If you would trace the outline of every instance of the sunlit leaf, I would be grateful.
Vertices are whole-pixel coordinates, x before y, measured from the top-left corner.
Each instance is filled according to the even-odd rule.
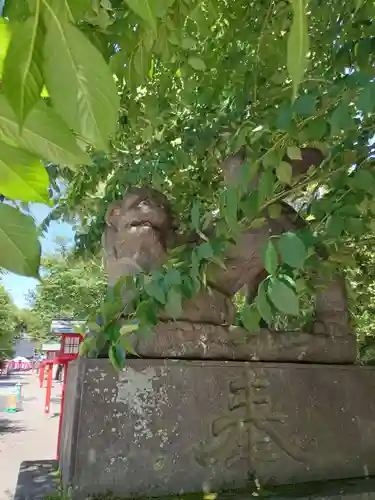
[[[128,324],[121,326],[120,331],[121,335],[125,336],[133,333],[139,329],[139,324],[135,323],[133,324]]]
[[[71,128],[97,148],[106,151],[109,146],[109,141],[116,129],[119,106],[119,99],[115,83],[110,70],[102,55],[78,28],[58,17],[54,10],[52,0],[42,0],[48,13],[44,55],[44,70],[46,87],[55,109]],[[64,82],[64,92],[61,88],[61,82]]]
[[[157,9],[157,2],[153,0],[125,0],[129,7],[141,18],[148,23],[154,32],[157,32],[157,21],[155,9]]]
[[[133,346],[124,338],[122,338],[121,337],[120,342],[125,351],[136,357],[139,357],[139,355],[135,350]]]
[[[287,148],[287,156],[292,160],[301,160],[302,158],[301,149],[295,146],[291,146]]]
[[[4,17],[0,17],[0,76],[4,75],[3,74],[3,68],[4,62],[10,41],[11,35],[9,27],[9,23],[7,21]]]
[[[52,109],[42,102],[38,103],[31,111],[26,119],[23,128],[21,135],[19,131],[19,127],[17,119],[4,96],[0,94],[0,137],[7,138],[38,156],[56,164],[72,166],[81,163],[90,163],[91,161],[87,155],[82,151],[78,145],[74,135],[62,120]]]
[[[4,64],[4,73],[3,77],[4,93],[13,109],[21,127],[27,115],[39,100],[43,86],[42,62],[44,37],[39,18],[40,0],[36,0],[36,11],[34,16],[21,23],[18,23],[12,30],[12,37]]]
[[[204,61],[201,59],[197,57],[193,56],[190,56],[188,60],[189,65],[194,69],[199,71],[203,71],[206,69],[206,65]]]
[[[17,209],[3,203],[0,206],[0,267],[17,274],[32,277],[38,277],[41,250],[33,217],[24,215]]]
[[[26,152],[8,145],[0,140],[0,193],[11,199],[28,202],[48,202],[48,196],[49,177],[44,167],[36,157]]]
[[[308,64],[309,42],[308,25],[307,21],[306,8],[307,0],[289,0],[292,6],[293,12],[293,20],[288,39],[287,48],[287,64],[288,70],[293,86],[293,100],[297,97],[299,87],[303,79]]]
[[[281,183],[289,185],[291,184],[293,173],[292,166],[288,162],[282,161],[276,168],[276,173],[277,177]]]

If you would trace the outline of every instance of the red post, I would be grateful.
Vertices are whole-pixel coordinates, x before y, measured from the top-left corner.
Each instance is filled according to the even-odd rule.
[[[44,387],[43,386],[44,378],[44,365],[43,365],[39,367],[39,374],[40,388]]]
[[[48,373],[47,386],[46,393],[45,408],[44,412],[45,414],[49,414],[50,410],[51,390],[52,386],[52,376],[53,374],[52,365],[49,364],[48,367]]]
[[[68,362],[66,362],[65,364],[64,362],[63,379],[62,392],[61,403],[59,421],[58,431],[57,446],[57,450],[56,457],[57,461],[59,459],[60,449],[60,443],[62,426],[64,411],[65,390],[68,372]]]

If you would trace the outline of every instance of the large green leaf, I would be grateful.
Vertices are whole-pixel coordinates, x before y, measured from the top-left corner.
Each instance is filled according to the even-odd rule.
[[[300,238],[294,233],[290,232],[285,232],[280,238],[277,243],[278,248],[282,261],[293,268],[299,269],[303,267],[305,260],[307,256],[307,250],[304,244]]]
[[[5,17],[0,17],[0,75],[4,74],[3,73],[3,68],[4,62],[10,41],[11,35],[10,36],[9,23],[3,18]]]
[[[35,0],[36,10],[35,16],[31,17],[25,21],[14,26],[12,30],[12,37],[4,64],[4,73],[3,78],[4,92],[11,106],[15,113],[20,125],[22,126],[27,115],[39,100],[43,86],[42,60],[43,46],[43,32],[40,25],[39,15],[40,5],[40,0]]]
[[[299,305],[298,298],[294,290],[290,287],[284,282],[276,278],[272,277],[269,282],[268,288],[267,292],[270,299],[276,308],[280,311],[286,314],[290,315],[299,316]]]
[[[102,55],[91,43],[79,29],[58,17],[48,0],[42,0],[48,12],[47,32],[45,41],[44,64],[45,83],[54,107],[67,124],[77,133],[97,148],[106,151],[109,145],[109,139],[115,133],[119,108],[119,99],[116,86],[111,72]]]
[[[146,283],[144,287],[147,294],[155,299],[162,304],[166,304],[166,298],[164,290],[161,288],[160,283],[155,280],[153,280]]]
[[[0,206],[0,267],[17,274],[32,277],[38,277],[38,273],[40,260],[40,246],[37,235],[37,231],[32,217],[24,215],[17,209],[3,203]]]
[[[273,317],[273,313],[272,308],[267,296],[267,289],[268,281],[263,280],[260,284],[258,288],[258,293],[256,299],[256,306],[259,313],[262,318],[269,324],[271,324]]]
[[[48,202],[48,197],[49,178],[45,169],[39,160],[28,152],[20,150],[0,141],[0,192],[8,198],[28,202]]]
[[[156,12],[155,10],[157,6],[156,5],[158,2],[154,0],[125,0],[129,7],[140,17],[145,20],[155,33],[157,32],[157,25]]]
[[[78,145],[74,135],[67,126],[54,111],[43,102],[39,102],[31,111],[26,119],[22,131],[20,135],[17,118],[3,95],[0,94],[0,135],[9,139],[14,143],[32,152],[39,157],[57,164],[70,166],[81,163],[90,163],[90,159],[82,150]]]
[[[289,0],[293,9],[293,20],[288,39],[287,50],[287,65],[289,74],[292,80],[293,90],[293,98],[295,99],[297,96],[299,86],[303,79],[308,63],[309,41],[308,28],[306,12],[306,6],[307,0]]]
[[[270,274],[275,274],[276,271],[278,267],[278,257],[276,249],[271,240],[272,239],[268,239],[267,243],[265,245],[262,249],[262,260],[265,268],[268,272]]]
[[[173,289],[170,289],[167,295],[167,300],[165,308],[166,313],[171,317],[175,319],[176,318],[181,315],[182,309],[182,305],[181,294],[172,288]]]
[[[245,328],[249,331],[254,333],[259,331],[259,326],[260,318],[261,320],[260,314],[256,307],[252,306],[246,305],[241,312],[241,316],[242,322]]]

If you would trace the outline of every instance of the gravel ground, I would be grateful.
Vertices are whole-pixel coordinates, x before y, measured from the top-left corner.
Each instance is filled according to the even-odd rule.
[[[60,406],[61,383],[54,382],[52,392],[50,417],[44,414],[44,402],[46,390],[39,387],[39,380],[37,375],[32,373],[16,374],[8,378],[0,378],[0,394],[4,394],[6,388],[18,382],[23,385],[23,395],[24,399],[22,409],[16,413],[4,413],[0,407],[0,500],[12,500],[16,485],[20,463],[25,460],[31,460],[54,459],[56,454],[57,437]],[[0,403],[4,400],[2,396]]]

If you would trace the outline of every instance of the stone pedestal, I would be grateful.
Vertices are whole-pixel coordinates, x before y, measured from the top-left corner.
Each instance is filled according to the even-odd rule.
[[[129,360],[125,369],[119,374],[115,373],[108,360],[80,359],[70,364],[67,386],[60,463],[64,488],[71,485],[74,500],[91,493],[100,494],[109,490],[121,497],[155,496],[188,492],[212,491],[249,487],[256,477],[263,486],[375,475],[375,369],[355,366],[314,365],[266,362],[169,360]]]

